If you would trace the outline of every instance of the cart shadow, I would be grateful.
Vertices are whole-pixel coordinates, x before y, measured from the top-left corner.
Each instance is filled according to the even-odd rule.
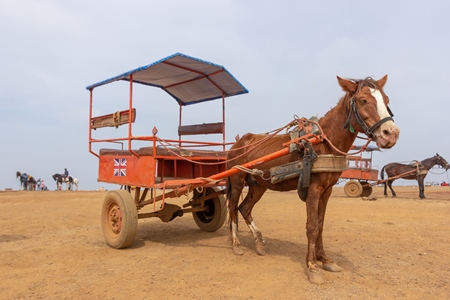
[[[162,244],[166,246],[177,247],[190,247],[204,245],[204,246],[213,247],[215,243],[212,243],[211,240],[218,239],[225,239],[229,236],[225,226],[214,232],[204,232],[194,225],[180,224],[181,222],[174,221],[169,223],[151,223],[139,224],[139,228],[134,242],[131,248],[140,248],[150,246],[147,244]],[[218,248],[223,248],[228,245],[222,245],[224,246],[217,245]]]
[[[190,249],[194,248],[201,253],[201,248],[216,248],[223,255],[227,255],[231,258],[236,258],[232,251],[228,228],[226,225],[215,232],[203,232],[194,225],[186,226],[180,226],[179,224],[147,223],[140,226],[136,237],[131,249],[153,247],[157,245],[165,247],[188,248]],[[300,265],[306,275],[307,269],[305,264],[307,245],[306,241],[293,241],[265,236],[266,246],[266,257],[287,257],[294,263]],[[240,230],[239,233],[241,245],[244,255],[240,257],[245,260],[245,257],[251,255],[257,257],[259,256],[256,252],[254,240],[250,232]],[[354,264],[345,256],[338,252],[326,249],[328,255],[336,261],[336,263],[345,269],[350,270],[354,269]],[[263,261],[265,256],[260,256]]]

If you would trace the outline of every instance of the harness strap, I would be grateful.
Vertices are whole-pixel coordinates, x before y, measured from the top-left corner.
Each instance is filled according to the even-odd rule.
[[[393,121],[393,118],[391,117],[386,117],[382,119],[376,123],[371,127],[368,129],[368,133],[372,135],[373,137],[373,131],[384,123],[388,121]]]

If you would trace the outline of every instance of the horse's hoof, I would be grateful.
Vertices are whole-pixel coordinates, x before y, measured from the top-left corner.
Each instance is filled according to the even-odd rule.
[[[325,282],[323,278],[320,273],[320,271],[318,268],[308,269],[308,278],[311,283],[316,284],[322,284]]]
[[[323,265],[323,268],[328,271],[333,272],[341,272],[342,269],[335,263],[334,262],[332,263],[328,263]]]
[[[233,246],[233,253],[238,256],[240,256],[244,254],[244,253],[240,246]]]
[[[256,250],[259,255],[264,256],[266,254],[265,249],[265,244],[261,242],[256,242]]]

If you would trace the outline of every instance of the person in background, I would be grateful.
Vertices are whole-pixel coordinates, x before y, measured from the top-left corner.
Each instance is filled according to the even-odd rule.
[[[23,190],[28,190],[28,175],[26,173],[22,173],[22,179],[21,179],[23,186]]]
[[[40,190],[41,189],[40,182],[41,184],[41,179],[39,178],[36,183],[37,190]]]
[[[68,178],[69,174],[69,172],[66,167],[64,170],[64,178]]]

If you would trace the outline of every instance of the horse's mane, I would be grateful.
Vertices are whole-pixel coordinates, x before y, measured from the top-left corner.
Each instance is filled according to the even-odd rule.
[[[361,88],[366,86],[370,88],[380,89],[379,85],[378,85],[377,81],[370,77],[366,77],[365,79],[346,79],[352,81],[358,84],[358,90],[357,90],[358,92]]]

